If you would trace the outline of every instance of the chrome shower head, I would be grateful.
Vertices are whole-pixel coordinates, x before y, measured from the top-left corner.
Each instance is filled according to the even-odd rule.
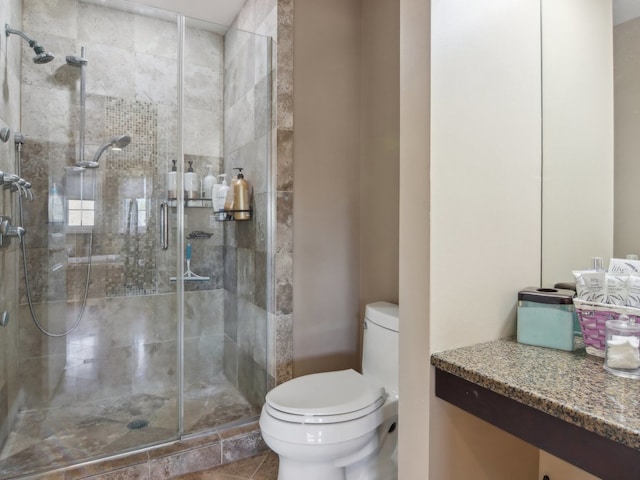
[[[131,142],[131,137],[127,135],[120,135],[112,138],[103,144],[96,152],[91,162],[85,162],[90,165],[97,167],[99,159],[106,150],[110,148],[116,150],[120,150],[126,147]]]
[[[111,141],[111,145],[112,149],[119,150],[128,146],[131,140],[131,137],[127,135],[121,135],[119,136],[114,137],[109,141]]]
[[[5,24],[5,33],[7,37],[11,34],[15,34],[21,37],[28,42],[29,46],[33,49],[36,55],[33,59],[34,63],[41,64],[48,63],[54,59],[54,55],[49,52],[46,52],[45,50],[36,40],[32,39],[22,32],[18,30],[11,28],[9,24]]]
[[[87,59],[79,56],[66,56],[66,63],[71,66],[78,67],[82,67],[82,66],[87,64],[88,63]]]
[[[34,63],[38,64],[42,64],[51,62],[55,57],[50,52],[46,52],[40,45],[35,45],[37,46],[33,47],[36,54],[33,59]]]

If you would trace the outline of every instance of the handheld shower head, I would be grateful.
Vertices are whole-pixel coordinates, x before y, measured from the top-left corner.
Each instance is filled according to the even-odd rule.
[[[36,54],[33,59],[34,63],[41,64],[48,63],[54,59],[54,55],[50,52],[46,52],[45,50],[36,40],[32,39],[22,32],[18,30],[11,28],[9,24],[5,24],[5,33],[7,37],[11,34],[15,34],[21,37],[28,42],[29,46],[33,49]]]
[[[88,64],[88,60],[80,56],[73,56],[69,55],[71,56],[66,56],[66,61],[68,65],[77,67],[81,67]]]
[[[92,162],[87,162],[93,165],[97,166],[100,157],[106,150],[110,148],[116,150],[120,150],[126,147],[130,142],[132,138],[128,135],[120,135],[114,137],[110,139],[101,146],[96,152],[93,158]]]
[[[112,148],[112,149],[116,150],[120,150],[125,147],[128,146],[131,140],[131,137],[127,135],[122,135],[114,137],[110,140]]]

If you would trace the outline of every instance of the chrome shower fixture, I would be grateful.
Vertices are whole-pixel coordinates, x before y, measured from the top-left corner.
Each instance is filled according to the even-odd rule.
[[[88,61],[87,59],[82,57],[83,56],[74,56],[68,55],[70,56],[66,56],[66,62],[68,65],[76,67],[80,67],[84,65],[87,65]]]
[[[54,59],[54,55],[50,52],[46,52],[44,48],[35,40],[29,37],[21,31],[11,28],[9,24],[5,24],[5,33],[7,37],[11,34],[15,34],[21,37],[28,42],[29,46],[33,49],[36,55],[33,59],[34,63],[38,64],[42,64],[50,62]]]
[[[110,139],[102,145],[100,147],[96,152],[94,156],[92,161],[86,161],[78,163],[77,166],[85,168],[97,168],[99,165],[99,160],[101,156],[106,150],[110,148],[113,150],[120,150],[126,147],[130,142],[132,138],[128,135],[120,135],[114,137]]]

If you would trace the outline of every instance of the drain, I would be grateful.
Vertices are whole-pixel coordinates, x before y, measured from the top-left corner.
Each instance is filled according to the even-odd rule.
[[[140,429],[145,427],[149,424],[148,420],[144,419],[137,419],[132,421],[127,424],[127,428],[132,429]]]

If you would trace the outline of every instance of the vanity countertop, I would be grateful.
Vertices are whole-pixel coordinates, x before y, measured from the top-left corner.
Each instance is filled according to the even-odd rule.
[[[508,338],[432,354],[431,362],[436,368],[534,409],[621,444],[640,451],[640,380],[621,378],[606,372],[603,367],[603,359],[587,355],[583,349],[573,352],[569,352],[521,344],[516,342],[515,338]]]

